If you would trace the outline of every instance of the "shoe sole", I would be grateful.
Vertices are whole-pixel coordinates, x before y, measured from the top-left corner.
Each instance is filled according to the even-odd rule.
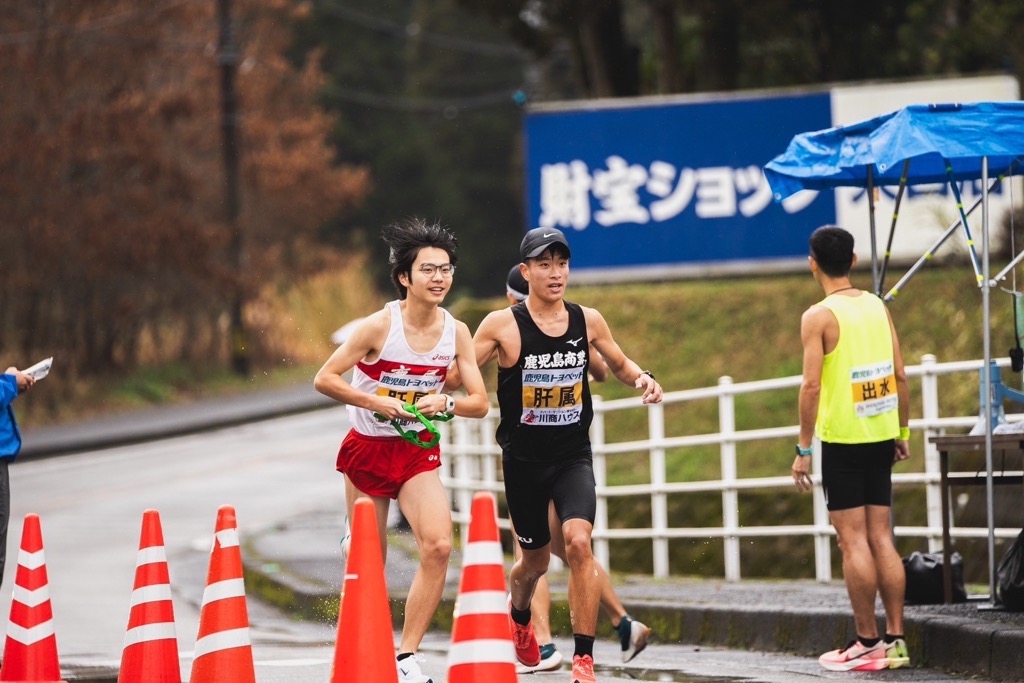
[[[906,667],[909,667],[910,663],[909,657],[904,658],[889,658],[888,669],[894,669]]]
[[[890,668],[890,662],[887,658],[877,659],[868,659],[858,658],[844,662],[822,662],[819,658],[819,664],[826,670],[839,672],[854,671],[877,671]]]
[[[555,651],[554,655],[545,660],[543,658],[536,666],[528,666],[517,661],[516,668],[517,674],[525,674],[557,670],[563,662],[563,658],[561,652]]]

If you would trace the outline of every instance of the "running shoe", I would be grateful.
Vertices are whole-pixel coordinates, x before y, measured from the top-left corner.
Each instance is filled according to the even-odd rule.
[[[507,600],[509,615],[509,623],[515,652],[518,662],[528,667],[537,666],[541,661],[540,650],[533,629],[532,622],[525,626],[519,624],[511,617],[512,601],[510,593]]]
[[[347,561],[351,543],[351,532],[348,521],[348,516],[346,514],[344,524],[344,533],[340,542],[342,563]]]
[[[549,644],[541,645],[539,649],[541,658],[539,663],[533,667],[529,667],[517,662],[516,673],[520,674],[557,670],[563,661],[563,656],[556,648],[554,642]]]
[[[892,669],[910,666],[910,661],[909,654],[905,640],[901,638],[897,638],[892,642],[886,644],[886,654],[889,664],[889,668]]]
[[[432,678],[423,674],[418,662],[419,655],[415,654],[396,662],[399,683],[433,683]]]
[[[863,645],[856,639],[841,649],[828,652],[819,657],[819,664],[828,671],[875,671],[889,668],[889,662],[886,652],[886,644],[882,640],[870,647]]]
[[[576,655],[573,657],[572,676],[572,683],[596,683],[593,658],[589,655]]]
[[[649,627],[626,614],[622,618],[616,629],[620,640],[622,661],[628,662],[645,649],[648,643],[648,637],[651,631]]]

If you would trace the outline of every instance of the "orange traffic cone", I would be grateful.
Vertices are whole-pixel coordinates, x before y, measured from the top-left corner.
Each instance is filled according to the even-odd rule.
[[[190,679],[191,683],[255,683],[255,675],[243,578],[243,570],[235,512],[232,506],[224,505],[219,508],[206,585],[202,600],[200,622]]]
[[[53,619],[39,518],[37,514],[28,514],[25,518],[5,647],[0,674],[0,681],[19,681],[48,682],[61,681]]]
[[[168,567],[159,514],[155,509],[146,509],[144,513],[128,624],[118,679],[119,683],[139,682],[180,683],[181,678]]]
[[[514,651],[508,621],[504,569],[493,494],[479,491],[473,498],[468,539],[464,554],[463,566],[448,659],[448,683],[474,683],[480,681],[491,683],[515,683],[517,679]]]
[[[331,682],[354,681],[372,681],[376,683],[394,683],[398,682],[390,607],[373,501],[363,498],[355,501],[351,532],[351,542],[342,586],[335,655],[332,668]]]

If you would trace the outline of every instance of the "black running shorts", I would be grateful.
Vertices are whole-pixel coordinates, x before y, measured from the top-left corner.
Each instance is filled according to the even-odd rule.
[[[893,440],[864,444],[850,444],[822,443],[822,482],[828,510],[833,511],[849,509],[868,505],[891,506],[892,487],[891,480],[891,470],[895,455],[895,444]]]
[[[591,450],[588,443],[577,455],[550,463],[518,461],[507,456],[503,457],[504,482],[510,518],[521,546],[527,549],[540,549],[550,542],[548,519],[549,501],[553,501],[559,518],[563,523],[570,519],[584,519],[593,524],[596,513],[596,485],[593,470]]]

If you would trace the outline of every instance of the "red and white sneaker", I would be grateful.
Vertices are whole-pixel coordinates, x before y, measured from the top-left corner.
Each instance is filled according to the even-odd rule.
[[[589,655],[576,655],[573,657],[572,674],[572,683],[596,683],[593,658]]]
[[[828,671],[876,671],[889,668],[889,661],[886,650],[886,644],[882,640],[870,647],[863,645],[859,640],[855,639],[842,649],[827,652],[819,657],[819,664]]]
[[[536,667],[541,661],[540,649],[531,623],[525,626],[519,624],[511,617],[512,599],[510,593],[507,601],[509,613],[509,624],[515,652],[518,661],[526,667]]]

